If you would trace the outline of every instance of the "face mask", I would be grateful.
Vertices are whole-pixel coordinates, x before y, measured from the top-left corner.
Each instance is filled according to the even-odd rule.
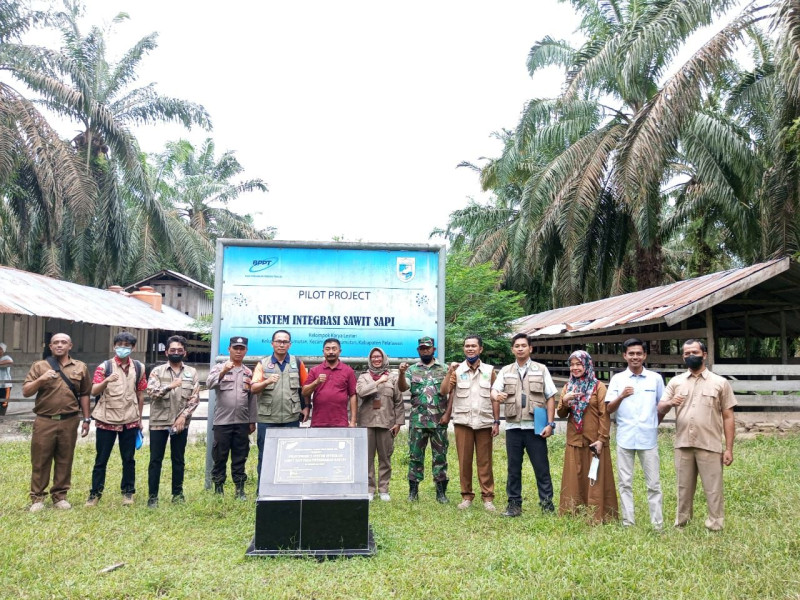
[[[425,356],[420,356],[420,360],[425,364],[429,364],[430,363],[434,360],[434,356],[432,355],[427,355]]]
[[[128,358],[132,351],[132,348],[128,347],[115,347],[115,353],[118,358],[123,359]]]
[[[467,362],[470,364],[473,364],[480,359],[480,355],[477,355],[473,357],[465,357]]]
[[[182,362],[183,358],[183,354],[168,354],[167,357],[169,362],[172,363],[178,363]]]
[[[684,358],[684,361],[687,367],[692,370],[697,370],[702,366],[704,361],[702,356],[691,355]]]

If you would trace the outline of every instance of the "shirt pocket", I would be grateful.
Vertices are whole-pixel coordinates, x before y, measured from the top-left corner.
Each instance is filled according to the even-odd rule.
[[[718,394],[711,392],[703,392],[700,397],[700,402],[703,407],[710,410],[719,410],[719,405]]]
[[[470,389],[470,381],[462,381],[458,380],[456,384],[456,397],[461,398],[465,398],[469,397]]]

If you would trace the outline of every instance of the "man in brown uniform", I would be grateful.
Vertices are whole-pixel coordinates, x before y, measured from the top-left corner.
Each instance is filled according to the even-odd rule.
[[[49,346],[52,356],[49,360],[35,361],[26,377],[22,390],[25,398],[36,394],[34,410],[35,417],[31,442],[31,458],[32,470],[30,496],[32,504],[29,511],[36,512],[43,509],[46,492],[50,479],[51,465],[53,465],[53,481],[50,490],[54,508],[61,509],[71,508],[65,497],[71,486],[71,472],[80,414],[84,415],[80,431],[83,438],[88,434],[90,421],[89,398],[91,387],[87,366],[69,355],[72,345],[70,336],[60,333],[52,336]]]
[[[490,391],[495,381],[494,367],[481,362],[480,356],[483,350],[482,339],[479,335],[471,335],[464,339],[465,362],[451,364],[440,388],[442,396],[449,397],[446,417],[453,421],[459,465],[462,501],[457,507],[462,510],[470,507],[474,499],[472,476],[473,455],[476,461],[481,494],[481,499],[486,510],[494,512],[494,483],[492,461],[493,438],[499,434],[499,403],[491,402]]]
[[[708,505],[708,519],[704,522],[707,529],[714,531],[722,530],[724,523],[723,483],[723,464],[728,467],[733,461],[733,445],[735,432],[734,407],[737,403],[730,384],[724,378],[709,371],[704,363],[707,358],[706,345],[701,341],[691,339],[683,344],[683,358],[689,370],[671,379],[658,406],[658,412],[663,415],[674,407],[676,411],[676,432],[674,446],[678,494],[678,500],[675,527],[684,527],[693,516],[693,502],[699,473]],[[725,442],[724,449],[722,443],[723,433]]]

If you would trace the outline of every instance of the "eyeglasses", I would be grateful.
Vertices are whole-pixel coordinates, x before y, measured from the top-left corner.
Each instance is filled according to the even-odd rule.
[[[287,345],[291,344],[291,341],[289,340],[273,340],[273,344],[283,345]]]

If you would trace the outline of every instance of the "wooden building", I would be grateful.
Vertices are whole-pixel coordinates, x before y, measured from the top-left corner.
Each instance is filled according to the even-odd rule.
[[[151,287],[155,292],[160,293],[165,304],[195,319],[207,315],[211,315],[213,311],[213,301],[210,294],[214,289],[180,273],[169,270],[164,270],[123,288],[129,293],[147,286]]]
[[[533,358],[548,365],[554,376],[562,380],[568,376],[567,358],[576,349],[587,349],[594,359],[598,377],[608,381],[613,373],[627,368],[621,356],[623,341],[634,336],[649,344],[648,368],[662,372],[665,379],[684,370],[681,349],[684,340],[698,337],[707,343],[709,354],[709,365],[713,371],[730,379],[738,400],[740,411],[800,411],[800,359],[797,355],[800,335],[800,265],[787,257],[584,304],[557,309],[521,318],[514,322],[514,332],[525,332],[532,338],[535,348]]]

